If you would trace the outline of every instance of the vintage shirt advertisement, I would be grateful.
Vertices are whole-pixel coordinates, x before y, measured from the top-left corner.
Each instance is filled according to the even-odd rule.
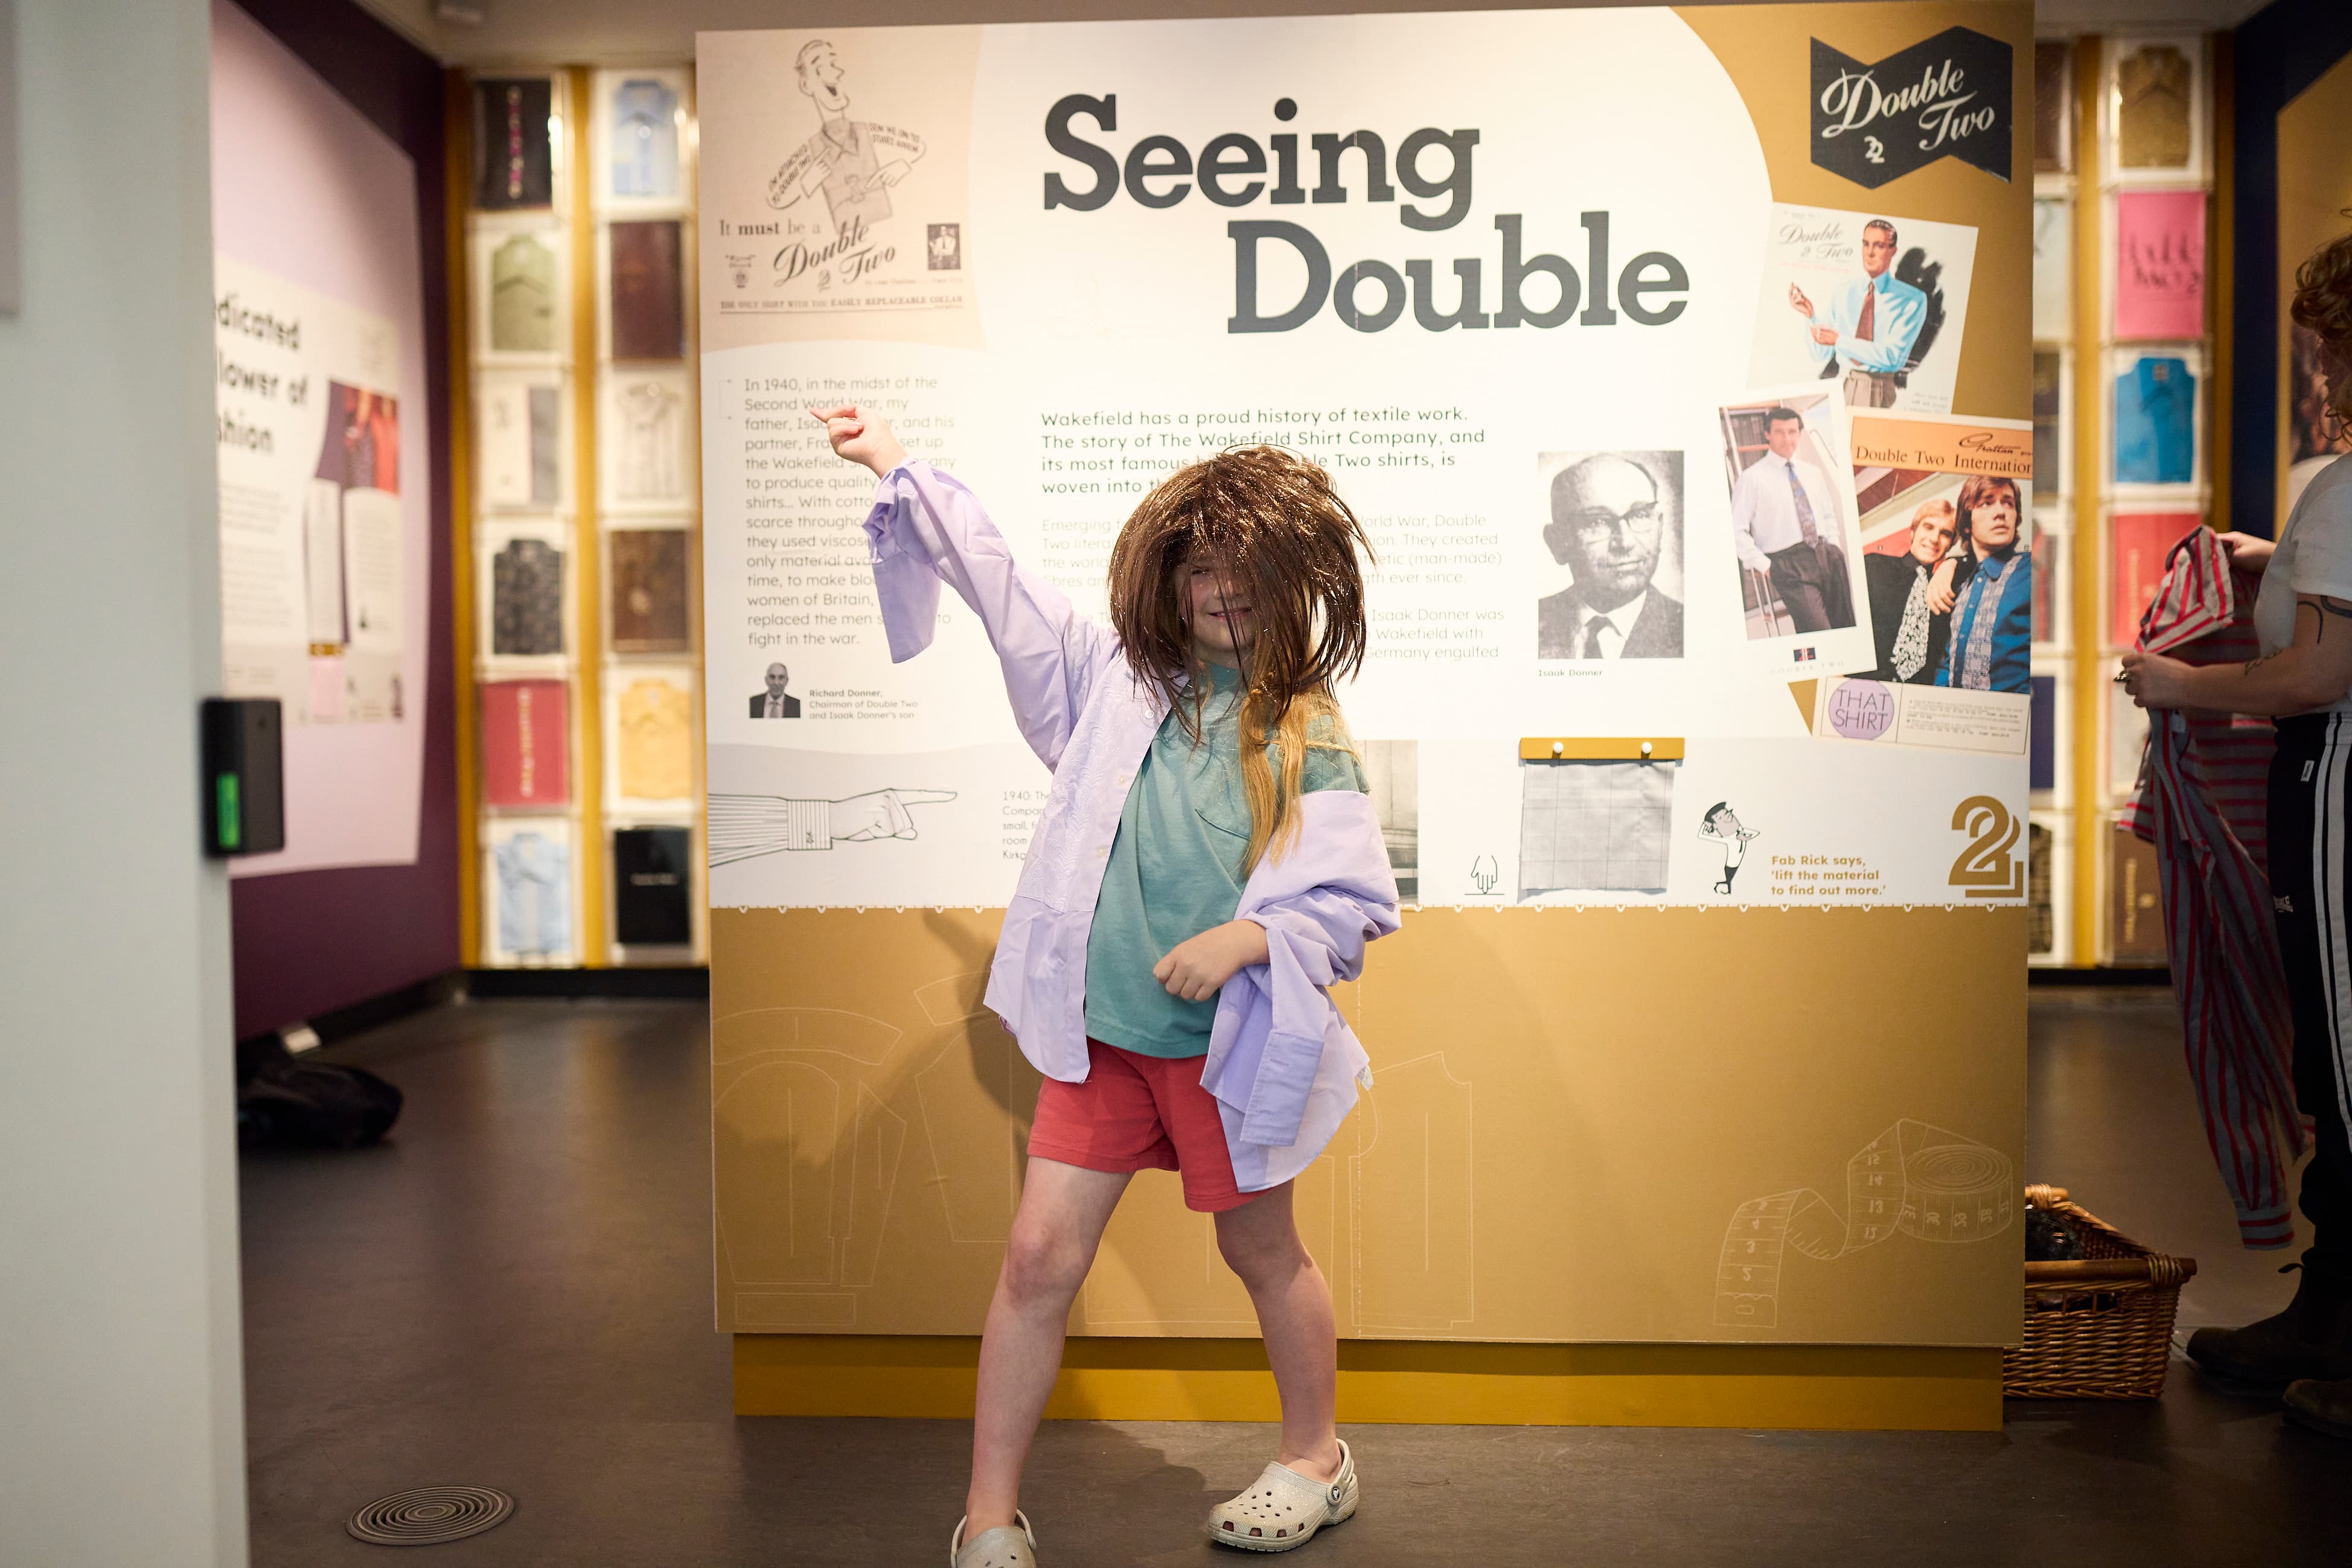
[[[976,619],[949,592],[929,649],[891,664],[863,531],[875,479],[831,455],[809,404],[859,403],[977,496],[1020,567],[1100,617],[1109,547],[1140,497],[1174,469],[1236,444],[1276,443],[1325,465],[1373,540],[1366,664],[1339,695],[1354,737],[1411,779],[1384,796],[1382,829],[1426,904],[1964,904],[1990,895],[1951,881],[1963,800],[2025,813],[2023,727],[1997,746],[1823,746],[1812,723],[1822,683],[1870,674],[1906,616],[1879,623],[1868,563],[1883,502],[1857,488],[1870,419],[1951,411],[1979,231],[1906,206],[1807,207],[1776,202],[1750,113],[1717,56],[1671,11],[1613,10],[1351,17],[1340,34],[1320,18],[703,34],[699,43],[705,629],[711,815],[799,824],[711,870],[713,907],[1003,905],[1053,779],[1013,727],[997,661]],[[1672,737],[1681,760],[1576,772],[1521,758],[1522,737]],[[1868,869],[1832,890],[1772,871],[1831,857]],[[762,717],[781,680],[795,722]],[[1575,92],[1559,91],[1558,61],[1582,60]]]

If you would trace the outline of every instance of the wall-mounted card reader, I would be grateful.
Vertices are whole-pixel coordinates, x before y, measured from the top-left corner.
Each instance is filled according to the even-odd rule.
[[[202,705],[202,785],[205,853],[215,858],[277,852],[285,846],[281,705],[274,698],[245,699],[205,698]]]

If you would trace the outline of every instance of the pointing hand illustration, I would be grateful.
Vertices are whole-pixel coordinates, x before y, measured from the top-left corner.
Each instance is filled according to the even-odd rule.
[[[909,806],[948,802],[956,799],[955,791],[887,789],[856,795],[829,803],[831,836],[836,841],[866,841],[883,839],[917,839],[919,835]]]

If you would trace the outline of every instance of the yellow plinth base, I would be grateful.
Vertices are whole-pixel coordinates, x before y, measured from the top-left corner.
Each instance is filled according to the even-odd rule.
[[[1997,1348],[1834,1347],[1748,1345],[1538,1345],[1352,1340],[1339,1343],[1339,1407],[1341,1422],[1847,1429],[1998,1430],[2001,1425],[2000,1353]],[[735,1412],[744,1415],[968,1418],[972,1411],[978,1340],[967,1337],[738,1334],[734,1341]],[[1261,1345],[1246,1339],[1072,1338],[1047,1418],[1273,1422],[1279,1415]]]

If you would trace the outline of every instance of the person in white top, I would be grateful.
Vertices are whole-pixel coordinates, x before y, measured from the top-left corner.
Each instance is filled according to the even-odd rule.
[[[2352,873],[2352,455],[2340,455],[2318,472],[2296,501],[2276,543],[2225,534],[2236,565],[2263,572],[2253,619],[2261,655],[2242,665],[2194,666],[2158,654],[2126,653],[2121,679],[2139,706],[2273,716],[2278,733],[2268,790],[2267,866],[2294,1035],[2293,1073],[2298,1106],[2314,1123],[2314,1150],[2302,1179],[2299,1207],[2313,1229],[2292,1303],[2282,1312],[2241,1328],[2200,1327],[2190,1338],[2187,1354],[2203,1370],[2231,1386],[2280,1389],[2290,1419],[2336,1437],[2352,1437],[2352,931],[2347,931],[2344,890]],[[2352,233],[2318,250],[2299,270],[2292,319],[2320,339],[2333,422],[2352,424]]]
[[[1794,460],[1803,434],[1803,417],[1792,408],[1774,407],[1768,415],[1767,452],[1739,476],[1731,494],[1735,548],[1744,566],[1768,575],[1797,633],[1817,632],[1855,624],[1844,552],[1833,540],[1843,528],[1836,499],[1827,483]]]

